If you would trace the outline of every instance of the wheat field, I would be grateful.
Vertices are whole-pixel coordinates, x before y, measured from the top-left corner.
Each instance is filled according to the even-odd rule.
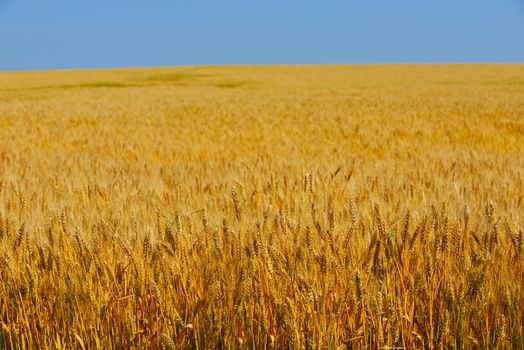
[[[161,348],[174,349],[359,349],[524,348],[524,65],[343,65],[335,66],[200,67],[0,73],[0,348],[104,349]]]

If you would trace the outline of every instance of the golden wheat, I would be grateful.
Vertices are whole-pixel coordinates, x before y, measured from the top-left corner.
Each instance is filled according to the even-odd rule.
[[[522,219],[524,204],[524,67],[520,65],[421,66],[265,67],[216,67],[17,73],[0,73],[0,348],[189,348],[459,348],[524,348],[524,293]]]

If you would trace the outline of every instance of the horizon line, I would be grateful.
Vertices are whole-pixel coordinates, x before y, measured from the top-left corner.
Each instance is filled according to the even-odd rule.
[[[330,66],[425,66],[430,65],[441,66],[464,65],[524,65],[524,62],[512,62],[480,61],[465,62],[461,61],[457,62],[408,62],[375,62],[343,63],[263,63],[259,64],[253,63],[241,64],[243,63],[221,64],[198,64],[194,65],[190,64],[170,65],[156,65],[150,66],[146,65],[142,66],[138,65],[124,66],[94,67],[57,68],[31,69],[22,69],[4,70],[0,69],[0,73],[26,73],[49,72],[91,71],[100,70],[127,70],[150,69],[188,68],[207,68],[230,67],[285,67]]]

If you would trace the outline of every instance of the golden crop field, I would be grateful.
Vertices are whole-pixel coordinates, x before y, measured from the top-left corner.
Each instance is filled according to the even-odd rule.
[[[524,347],[524,65],[366,65],[354,66],[185,67],[181,68],[0,73],[0,347],[70,349],[186,348],[191,349],[348,349],[520,348]]]

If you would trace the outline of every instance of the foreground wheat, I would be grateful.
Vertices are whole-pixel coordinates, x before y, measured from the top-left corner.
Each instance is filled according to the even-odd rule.
[[[522,217],[524,206],[524,66],[476,66],[377,66],[200,68],[36,73],[1,73],[0,100],[0,346],[8,348],[307,348],[451,348],[524,347],[524,286]]]

